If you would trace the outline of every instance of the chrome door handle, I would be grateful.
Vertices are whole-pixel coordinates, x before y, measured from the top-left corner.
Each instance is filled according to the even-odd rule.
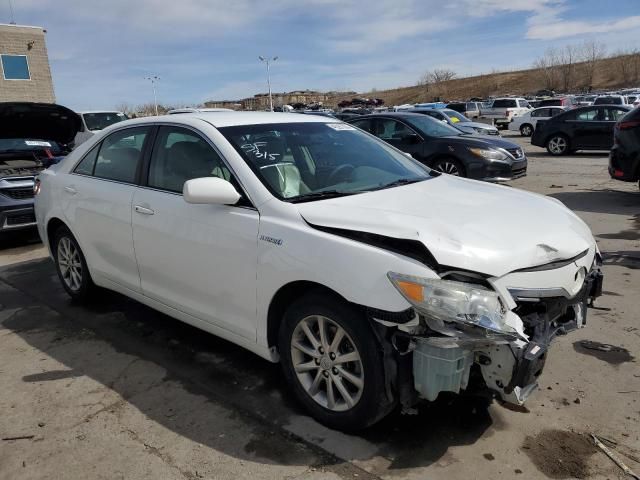
[[[74,187],[70,186],[65,186],[64,189],[66,192],[72,195],[73,195],[77,194],[77,190]]]
[[[146,215],[152,215],[155,213],[152,209],[136,205],[135,207],[134,205],[134,210],[138,213]]]

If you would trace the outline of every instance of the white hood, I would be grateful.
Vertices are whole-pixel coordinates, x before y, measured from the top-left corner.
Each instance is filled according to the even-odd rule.
[[[312,225],[372,233],[395,238],[418,240],[428,248],[439,264],[486,274],[498,277],[518,269],[541,265],[557,260],[568,259],[594,246],[595,242],[587,225],[557,200],[513,188],[442,175],[419,183],[356,195],[320,201],[296,204],[302,217]]]

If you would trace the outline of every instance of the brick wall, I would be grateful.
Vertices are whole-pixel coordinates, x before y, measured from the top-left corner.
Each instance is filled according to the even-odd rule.
[[[4,75],[0,73],[0,102],[15,101],[27,101],[55,103],[55,98],[45,39],[45,31],[39,27],[29,27],[13,25],[0,25],[0,54],[23,55],[27,56],[31,80],[5,80]]]

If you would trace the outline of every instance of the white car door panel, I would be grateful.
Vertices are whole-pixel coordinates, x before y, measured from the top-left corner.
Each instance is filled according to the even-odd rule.
[[[91,271],[95,274],[101,275],[134,291],[140,291],[140,280],[133,248],[131,201],[136,188],[134,184],[138,167],[142,159],[145,140],[150,131],[150,127],[136,127],[115,132],[87,153],[73,173],[65,175],[63,179],[63,209],[72,229],[80,240]]]
[[[256,335],[256,276],[259,215],[255,209],[237,206],[188,204],[181,195],[183,182],[189,179],[206,176],[217,176],[230,180],[230,173],[215,150],[196,133],[179,127],[164,126],[159,129],[148,174],[149,188],[141,187],[135,190],[132,205],[134,246],[140,274],[143,294],[203,320],[255,341]]]

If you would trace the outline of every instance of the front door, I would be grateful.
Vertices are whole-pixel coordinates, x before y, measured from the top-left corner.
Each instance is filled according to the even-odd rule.
[[[376,136],[393,146],[419,160],[424,160],[424,142],[420,136],[412,129],[403,123],[394,119],[380,118],[374,120],[373,127],[373,131]]]
[[[182,197],[183,184],[187,180],[200,177],[217,176],[230,181],[239,189],[230,171],[218,153],[198,132],[177,126],[160,126],[150,160],[147,178],[134,194],[132,205],[133,225],[133,237],[143,293],[148,297],[247,338],[256,340],[256,275],[259,214],[246,200],[237,206],[187,204]]]

